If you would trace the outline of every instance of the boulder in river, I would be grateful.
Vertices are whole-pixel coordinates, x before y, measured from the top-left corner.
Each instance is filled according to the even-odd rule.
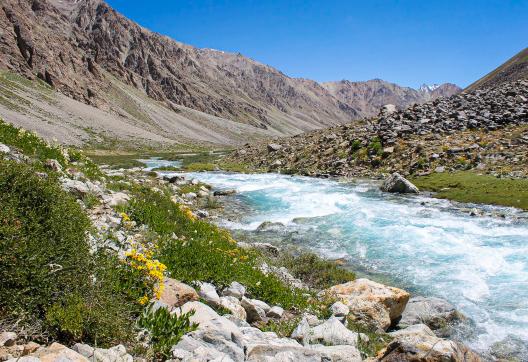
[[[396,193],[419,193],[419,189],[413,184],[402,176],[399,173],[395,172],[386,179],[381,186],[381,190],[385,192]]]

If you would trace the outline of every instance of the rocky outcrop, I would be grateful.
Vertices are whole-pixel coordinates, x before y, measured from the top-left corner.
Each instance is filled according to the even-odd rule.
[[[377,361],[390,362],[410,361],[417,362],[439,362],[443,361],[462,362],[476,362],[480,361],[480,357],[475,353],[462,344],[452,341],[436,337],[432,331],[426,325],[415,325],[399,331],[390,333],[394,340],[382,351],[377,356]]]
[[[326,294],[335,297],[349,308],[350,314],[354,320],[358,322],[382,331],[387,330],[391,325],[395,325],[399,320],[409,299],[409,293],[400,289],[386,286],[367,279],[359,279],[343,284],[334,286],[325,291]]]
[[[183,313],[194,310],[195,314],[190,318],[192,322],[198,323],[198,329],[184,336],[172,351],[174,359],[182,361],[203,360],[262,361],[300,360],[305,361],[361,361],[360,354],[355,345],[357,335],[344,327],[339,321],[332,319],[321,325],[316,333],[317,338],[308,337],[305,345],[301,344],[293,339],[278,337],[274,332],[264,332],[248,325],[240,326],[230,321],[227,317],[218,315],[213,309],[199,302],[189,302],[182,306],[181,310],[175,313]],[[308,342],[324,341],[326,345],[312,344]]]
[[[447,337],[453,333],[452,328],[467,319],[448,302],[442,299],[434,297],[424,297],[418,296],[410,299],[405,309],[399,322],[399,326],[404,328],[410,326],[418,324],[425,324],[438,335],[443,337]]]

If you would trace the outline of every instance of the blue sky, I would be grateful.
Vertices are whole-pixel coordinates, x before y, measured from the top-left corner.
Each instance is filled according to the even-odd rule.
[[[289,76],[309,78],[319,81],[342,80],[364,80],[379,78],[407,86],[417,87],[423,83],[453,82],[463,87],[487,73],[528,45],[528,0],[405,0],[319,1],[213,0],[107,0],[115,9],[147,28],[191,45],[239,53],[277,68]]]

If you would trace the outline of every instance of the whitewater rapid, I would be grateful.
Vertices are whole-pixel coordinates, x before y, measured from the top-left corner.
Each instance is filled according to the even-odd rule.
[[[254,230],[264,221],[280,222],[298,235],[304,246],[330,257],[343,257],[400,280],[402,285],[416,293],[445,298],[476,323],[474,336],[465,342],[478,351],[486,351],[493,343],[512,335],[528,341],[528,221],[521,211],[510,208],[468,205],[494,216],[475,216],[448,201],[421,196],[403,196],[384,194],[378,191],[378,185],[370,181],[345,183],[329,180],[271,174],[241,174],[208,172],[187,174],[192,177],[221,189],[237,189],[237,200],[249,209],[237,222],[224,222],[225,226],[234,229]]]

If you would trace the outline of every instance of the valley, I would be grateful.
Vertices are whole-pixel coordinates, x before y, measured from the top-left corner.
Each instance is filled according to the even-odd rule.
[[[16,362],[285,361],[334,362],[522,362],[528,358],[528,47],[464,88],[450,82],[434,82],[408,87],[381,79],[357,80],[294,77],[241,53],[192,46],[150,30],[119,13],[103,0],[3,0],[0,6],[0,292],[0,361]],[[421,58],[425,43],[413,56],[429,67],[432,80],[444,71],[433,59]],[[399,72],[394,48],[385,42],[384,69]],[[368,67],[369,52],[352,55],[347,67]],[[332,47],[324,28],[306,48]],[[371,29],[349,42],[376,44]],[[389,41],[397,28],[383,27]],[[336,58],[351,44],[343,44],[332,57]],[[311,59],[295,59],[301,69]],[[156,10],[158,5],[148,4],[144,12]],[[215,14],[223,7],[209,4]],[[258,45],[271,49],[279,43]]]

